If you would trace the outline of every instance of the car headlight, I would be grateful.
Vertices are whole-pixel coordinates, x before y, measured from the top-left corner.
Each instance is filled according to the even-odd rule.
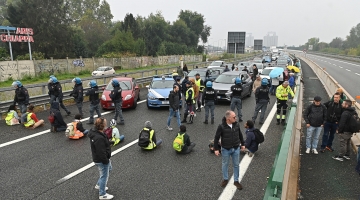
[[[153,96],[152,95],[150,92],[148,95],[148,97],[150,100],[154,100],[157,99]]]
[[[132,96],[131,95],[127,95],[124,100],[128,100],[131,99]]]
[[[103,101],[106,101],[106,98],[104,94],[103,94],[101,98]]]

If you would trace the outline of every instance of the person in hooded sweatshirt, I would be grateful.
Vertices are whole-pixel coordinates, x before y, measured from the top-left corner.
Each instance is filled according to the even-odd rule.
[[[245,135],[246,134],[245,146],[249,153],[249,157],[252,157],[254,153],[258,150],[258,144],[255,139],[254,129],[255,130],[254,124],[252,120],[248,120],[244,125],[244,126],[246,129]]]
[[[53,115],[54,117],[54,121],[51,125],[51,132],[56,132],[65,131],[67,129],[67,125],[64,121],[64,120],[60,111],[60,106],[59,102],[55,101],[53,102],[52,102],[50,110],[50,115]]]
[[[109,176],[109,172],[112,170],[111,159],[110,161],[111,155],[111,150],[110,143],[107,137],[104,133],[104,130],[107,125],[107,120],[103,118],[97,118],[95,121],[94,128],[91,129],[88,134],[90,141],[92,156],[93,161],[98,168],[100,176],[94,188],[99,190],[99,199],[112,199],[114,196],[106,192],[108,189],[107,184]]]

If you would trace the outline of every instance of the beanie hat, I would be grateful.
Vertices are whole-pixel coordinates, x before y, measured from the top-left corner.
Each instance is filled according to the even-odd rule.
[[[145,127],[148,128],[152,128],[152,123],[150,121],[146,121],[145,123]]]
[[[323,99],[319,96],[315,96],[314,99],[314,101],[319,102]]]

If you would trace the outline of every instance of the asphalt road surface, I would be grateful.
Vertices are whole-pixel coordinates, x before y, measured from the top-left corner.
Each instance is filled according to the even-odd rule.
[[[274,106],[275,98],[271,95],[271,103],[268,107],[266,115],[269,119],[269,126],[266,131],[266,139],[253,158],[241,163],[240,173],[244,174],[241,180],[244,189],[242,191],[236,190],[232,193],[232,184],[225,190],[219,186],[222,179],[221,166],[221,157],[217,157],[209,152],[208,146],[209,140],[213,139],[217,126],[226,112],[230,107],[228,102],[216,106],[215,124],[204,125],[204,109],[194,118],[194,124],[186,126],[191,139],[196,145],[193,152],[187,155],[177,155],[172,148],[172,142],[177,132],[174,118],[171,124],[173,131],[166,131],[166,121],[169,113],[167,108],[163,109],[147,109],[145,102],[147,90],[141,88],[141,100],[135,110],[125,110],[123,113],[126,125],[118,126],[120,133],[125,135],[125,140],[119,145],[112,148],[113,154],[112,159],[113,170],[110,174],[108,185],[110,194],[114,195],[116,199],[180,199],[218,199],[221,194],[236,199],[262,199],[274,160],[283,129],[282,125],[275,125],[276,121],[273,116],[267,116]],[[99,175],[97,168],[93,166],[91,155],[89,139],[71,140],[67,139],[63,132],[50,133],[50,125],[47,121],[48,111],[37,112],[38,118],[46,121],[46,125],[35,130],[28,130],[20,126],[7,126],[4,121],[0,121],[0,159],[0,190],[1,198],[14,199],[98,199],[98,191],[94,189]],[[163,144],[156,150],[149,152],[141,151],[136,142],[139,133],[148,119],[152,122],[158,138],[163,139]],[[243,120],[251,119],[255,106],[255,99],[253,95],[243,100]],[[73,105],[68,107],[73,114],[67,117],[62,109],[65,122],[71,122],[77,110]],[[103,116],[109,121],[114,116],[113,112],[102,111],[108,113]],[[86,118],[89,108],[89,103],[85,102],[83,107]],[[229,172],[232,176],[232,167]],[[84,123],[85,128],[90,128]],[[260,128],[258,122],[256,126]],[[242,160],[245,155],[241,155]]]
[[[315,55],[308,54],[307,57],[308,58],[312,60],[327,71],[345,90],[349,92],[352,97],[355,98],[360,95],[360,91],[358,87],[360,82],[359,80],[360,78],[360,63],[353,62],[349,61],[340,60],[340,59],[324,57]],[[356,99],[358,103],[360,103],[360,99]]]

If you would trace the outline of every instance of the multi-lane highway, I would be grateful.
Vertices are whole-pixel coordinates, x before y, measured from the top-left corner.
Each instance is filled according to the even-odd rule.
[[[221,196],[236,199],[262,199],[269,175],[273,164],[283,127],[275,125],[274,112],[274,104],[275,100],[272,95],[271,103],[268,107],[266,116],[269,123],[265,123],[266,139],[252,159],[241,156],[242,161],[240,165],[241,183],[245,189],[241,191],[235,190],[231,183],[225,190],[219,186],[222,179],[221,166],[221,157],[217,157],[209,152],[208,147],[209,140],[213,139],[217,126],[224,114],[229,108],[229,104],[221,104],[216,106],[215,125],[204,125],[204,110],[196,115],[194,124],[188,125],[188,133],[196,146],[190,155],[177,155],[172,148],[172,142],[177,132],[165,130],[168,113],[168,109],[147,109],[144,101],[140,101],[136,110],[124,110],[125,126],[118,126],[121,133],[125,135],[125,141],[113,148],[112,162],[113,168],[109,180],[109,193],[115,195],[115,199],[173,199],[174,195],[178,199],[216,199]],[[94,189],[98,176],[98,169],[92,165],[89,138],[84,138],[76,141],[67,139],[63,132],[51,133],[49,122],[45,126],[34,130],[28,130],[20,126],[6,126],[3,120],[0,124],[0,153],[0,195],[9,199],[98,199],[98,191]],[[147,119],[151,121],[157,133],[157,138],[163,139],[163,145],[152,152],[142,152],[136,142],[138,134]],[[250,98],[245,98],[243,102],[243,120],[251,119],[255,105],[255,99],[253,94]],[[37,112],[38,118],[47,119],[48,111]],[[113,116],[113,112],[105,112],[104,117],[109,121]],[[147,89],[141,89],[141,100],[146,98]],[[76,106],[68,106],[72,113],[76,113]],[[71,122],[73,115],[64,117],[66,122]],[[88,113],[88,103],[84,103],[84,113]],[[175,129],[175,119],[171,124]],[[272,109],[272,115],[268,115]]]

